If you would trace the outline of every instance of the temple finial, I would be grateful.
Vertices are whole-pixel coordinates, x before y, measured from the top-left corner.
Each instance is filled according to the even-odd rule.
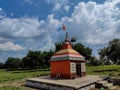
[[[68,36],[68,32],[66,32],[66,35],[65,42],[69,42]]]

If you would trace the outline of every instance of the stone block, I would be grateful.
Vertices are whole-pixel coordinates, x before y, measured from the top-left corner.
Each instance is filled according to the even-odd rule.
[[[64,87],[63,86],[61,90],[74,90],[74,88]]]
[[[86,90],[90,90],[90,86],[86,86],[85,89]]]
[[[81,88],[78,90],[87,90],[85,88]]]
[[[90,86],[90,90],[91,89],[95,88],[95,84],[91,84]]]
[[[41,83],[41,88],[46,89],[48,89],[48,85],[43,83],[42,85]]]
[[[49,85],[48,88],[50,90],[54,90],[54,86],[53,85]]]
[[[26,81],[26,86],[32,86],[33,85],[32,82],[28,81]]]
[[[61,88],[63,87],[55,86],[54,85],[54,90],[63,90]]]
[[[41,83],[37,83],[34,85],[38,88],[41,88]]]

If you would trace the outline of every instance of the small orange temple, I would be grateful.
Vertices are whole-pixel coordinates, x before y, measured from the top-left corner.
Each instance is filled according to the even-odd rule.
[[[68,32],[66,32],[66,36],[64,44],[62,46],[61,50],[57,52],[51,57],[50,64],[51,78],[60,78],[69,79],[73,79],[77,77],[82,77],[86,76],[85,60],[85,57],[80,54],[72,48],[71,44],[68,37]]]

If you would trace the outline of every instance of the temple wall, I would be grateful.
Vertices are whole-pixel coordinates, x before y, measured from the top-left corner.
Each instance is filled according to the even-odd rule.
[[[54,78],[70,78],[71,77],[70,74],[70,61],[68,60],[63,60],[59,61],[52,61],[50,62],[51,66],[50,70],[51,68],[51,77]]]

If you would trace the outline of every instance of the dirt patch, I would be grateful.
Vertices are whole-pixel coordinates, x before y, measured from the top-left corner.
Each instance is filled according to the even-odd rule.
[[[22,80],[12,81],[11,81],[3,83],[0,83],[0,87],[11,86],[20,86],[25,85],[25,79]]]
[[[26,80],[25,79],[21,79],[23,80],[11,81],[3,83],[0,83],[0,88],[5,87],[10,87],[8,86],[13,87],[20,87],[21,89],[22,90],[39,90],[34,88],[28,87],[26,87],[25,84]]]

